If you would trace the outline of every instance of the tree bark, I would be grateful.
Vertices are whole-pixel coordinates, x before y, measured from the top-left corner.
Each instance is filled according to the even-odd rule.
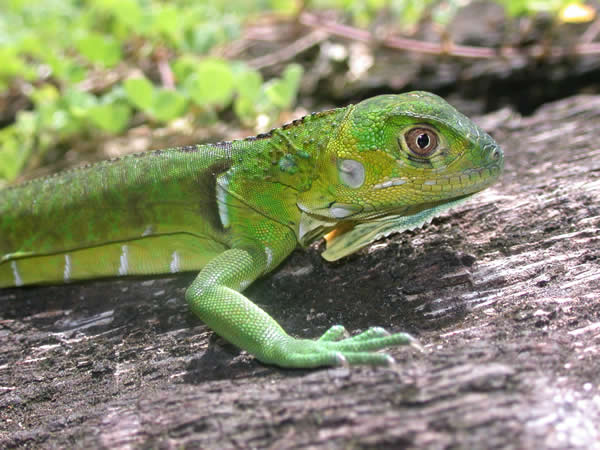
[[[301,371],[266,367],[217,338],[187,310],[183,294],[193,275],[153,280],[125,279],[0,291],[0,448],[297,448],[600,448],[600,96],[580,96],[549,104],[526,119],[504,109],[480,120],[505,149],[506,169],[502,182],[476,196],[470,203],[439,218],[422,229],[394,236],[332,265],[320,259],[318,248],[295,252],[274,274],[256,283],[246,292],[295,336],[316,337],[332,324],[341,323],[354,333],[373,325],[412,332],[426,348],[423,354],[408,348],[391,349],[398,365],[390,368],[357,367]]]

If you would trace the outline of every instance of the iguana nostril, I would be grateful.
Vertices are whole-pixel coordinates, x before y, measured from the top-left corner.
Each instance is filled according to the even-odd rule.
[[[503,158],[503,153],[500,147],[494,143],[487,143],[489,144],[485,145],[484,150],[490,159],[494,161],[499,161]]]

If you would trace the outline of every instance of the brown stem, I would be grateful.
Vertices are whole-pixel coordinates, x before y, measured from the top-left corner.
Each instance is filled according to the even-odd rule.
[[[570,48],[553,46],[546,50],[543,45],[535,45],[522,49],[514,47],[505,47],[497,48],[466,46],[449,43],[440,43],[430,42],[396,36],[388,36],[379,40],[368,31],[320,18],[313,14],[303,13],[298,21],[303,25],[325,31],[331,34],[363,42],[377,42],[386,47],[420,53],[443,55],[443,54],[467,58],[479,58],[483,59],[500,58],[509,58],[525,53],[535,57],[540,57],[547,53],[554,57],[560,57],[569,54],[600,54],[600,43],[582,43]]]
[[[269,54],[248,61],[249,65],[254,68],[259,69],[270,66],[293,59],[296,55],[313,46],[325,40],[330,35],[326,31],[317,29],[297,40],[293,42],[289,45]]]

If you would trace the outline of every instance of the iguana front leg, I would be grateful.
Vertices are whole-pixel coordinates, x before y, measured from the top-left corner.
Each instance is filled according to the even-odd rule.
[[[410,344],[415,340],[407,334],[401,333],[391,335],[381,328],[373,328],[353,337],[341,339],[346,334],[344,328],[338,325],[331,328],[319,340],[297,339],[291,336],[269,315],[241,293],[255,279],[275,266],[292,251],[296,244],[294,233],[289,232],[275,249],[265,250],[261,243],[248,244],[243,248],[233,248],[222,253],[203,268],[185,294],[193,312],[217,333],[237,346],[249,352],[265,363],[286,367],[305,368],[346,364],[364,364],[379,365],[394,362],[389,355],[371,352],[390,346]]]

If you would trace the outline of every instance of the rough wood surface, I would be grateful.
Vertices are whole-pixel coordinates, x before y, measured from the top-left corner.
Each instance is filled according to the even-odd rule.
[[[64,286],[0,291],[0,448],[299,448],[600,448],[600,97],[574,97],[545,107],[529,118],[522,118],[505,110],[480,119],[506,150],[506,171],[503,181],[458,210],[442,217],[418,231],[401,234],[332,265],[321,260],[316,249],[295,253],[276,273],[250,287],[248,294],[281,321],[282,325],[297,336],[316,336],[333,323],[343,323],[353,332],[374,324],[414,333],[426,347],[424,354],[407,349],[392,350],[399,364],[393,368],[345,368],[311,371],[292,371],[263,366],[220,340],[188,312],[182,295],[192,276],[154,280],[113,280]]]

